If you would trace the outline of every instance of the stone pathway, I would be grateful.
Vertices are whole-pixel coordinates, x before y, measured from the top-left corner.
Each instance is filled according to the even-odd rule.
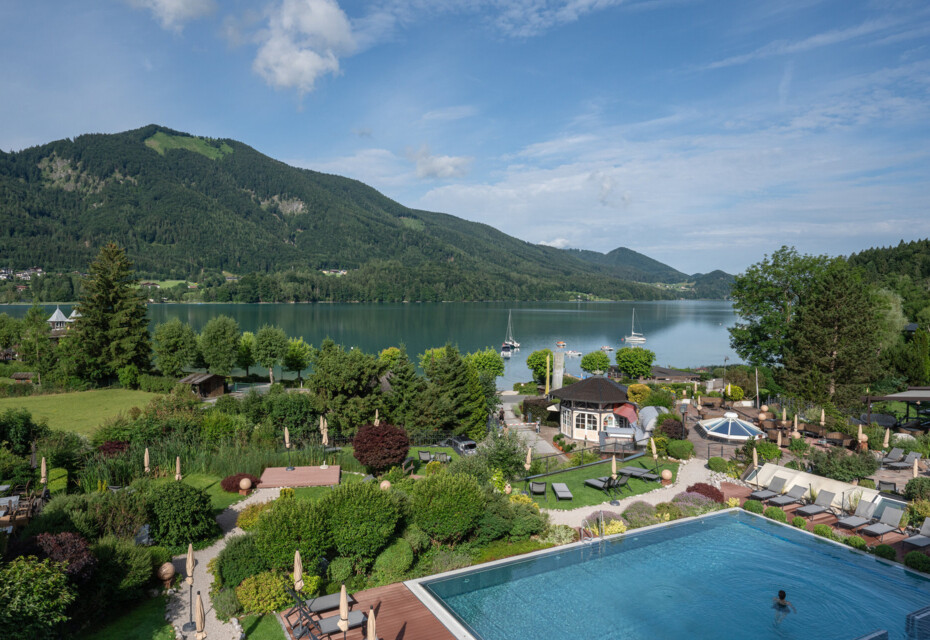
[[[676,495],[692,484],[699,482],[709,482],[714,474],[706,466],[706,460],[694,458],[680,465],[675,483],[671,485],[642,494],[621,499],[614,504],[610,502],[605,502],[599,505],[589,506],[571,510],[546,510],[550,517],[550,522],[554,524],[563,524],[575,527],[581,526],[583,520],[590,518],[597,512],[602,510],[616,512],[621,512],[634,502],[643,501],[653,505],[669,501]]]
[[[205,632],[209,640],[239,640],[243,637],[241,629],[236,624],[220,622],[215,615],[209,593],[213,578],[207,570],[208,563],[223,549],[231,536],[242,534],[244,532],[235,526],[239,511],[249,505],[269,501],[277,498],[280,493],[279,487],[269,489],[257,489],[245,499],[224,510],[216,519],[223,533],[223,537],[206,549],[194,552],[195,562],[193,593],[195,603],[197,591],[200,591],[205,611]],[[181,631],[182,626],[190,620],[189,599],[189,586],[182,580],[180,588],[169,597],[166,608],[166,618],[175,629],[175,635],[178,640],[194,640],[195,632],[186,633]],[[186,554],[172,558],[177,575],[185,576]]]

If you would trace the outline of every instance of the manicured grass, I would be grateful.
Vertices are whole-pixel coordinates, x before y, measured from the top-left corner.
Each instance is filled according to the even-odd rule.
[[[174,631],[171,625],[165,621],[165,611],[166,601],[165,596],[159,596],[145,601],[101,628],[80,635],[80,640],[174,640]],[[112,610],[109,615],[113,615],[116,610]]]
[[[314,501],[321,499],[331,492],[333,488],[326,486],[318,487],[305,487],[295,488],[295,498],[300,499]],[[353,473],[341,473],[340,484],[350,484],[360,482],[363,476]]]
[[[246,637],[250,640],[284,640],[285,636],[280,624],[273,613],[260,616],[250,616],[242,619],[241,624]]]
[[[547,496],[533,496],[534,501],[543,508],[558,510],[567,510],[601,504],[610,500],[604,492],[584,485],[585,480],[610,475],[610,459],[597,465],[571,470],[538,479],[548,483]],[[638,495],[662,487],[659,482],[649,482],[631,477],[622,493],[616,495],[617,499]],[[565,483],[573,495],[573,500],[557,500],[550,485],[554,482]],[[652,458],[641,458],[624,465],[618,464],[618,468],[622,466],[637,466],[654,470]],[[665,469],[672,470],[673,480],[677,477],[678,463],[662,462],[660,458],[659,472]]]
[[[475,563],[482,563],[531,552],[552,547],[552,544],[544,543],[532,539],[529,539],[517,542],[511,542],[504,540],[498,540],[491,543],[482,549],[476,554]]]
[[[424,446],[420,447],[412,447],[409,451],[408,456],[414,458],[413,473],[419,475],[423,475],[425,472],[425,467],[427,463],[420,463],[418,452],[421,451],[426,451],[432,454],[443,453],[450,455],[451,459],[454,460],[460,457],[451,447],[429,447]]]
[[[134,390],[120,389],[106,389],[69,393],[31,396],[19,398],[0,398],[0,411],[12,408],[27,408],[35,420],[46,419],[53,430],[70,431],[85,435],[89,435],[107,419],[113,417],[134,407],[143,407],[159,394]]]
[[[53,468],[48,471],[48,489],[52,495],[65,492],[67,488],[68,477],[68,473],[67,469],[61,468]]]

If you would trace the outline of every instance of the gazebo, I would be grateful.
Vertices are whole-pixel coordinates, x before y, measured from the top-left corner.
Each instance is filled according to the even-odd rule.
[[[740,418],[736,412],[726,412],[723,417],[707,419],[699,421],[698,425],[707,438],[733,443],[740,443],[765,437],[762,431],[754,425]]]
[[[903,402],[906,406],[905,415],[900,425],[901,429],[907,431],[927,431],[930,427],[930,415],[927,407],[930,407],[930,387],[908,387],[906,391],[883,396],[868,396],[861,398],[867,404],[867,413],[864,420],[868,425],[874,421],[871,410],[873,402]],[[914,410],[914,419],[910,418],[912,406]]]
[[[633,435],[632,425],[637,421],[636,406],[627,399],[627,387],[600,376],[589,378],[551,392],[550,399],[560,401],[560,429],[562,434],[572,439],[596,442],[600,440],[599,432],[610,430],[613,437],[619,429],[629,430],[631,440]]]

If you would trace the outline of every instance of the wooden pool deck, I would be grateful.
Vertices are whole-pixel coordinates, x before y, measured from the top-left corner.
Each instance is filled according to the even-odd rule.
[[[455,636],[437,619],[402,582],[354,593],[357,603],[350,608],[354,611],[369,612],[370,606],[374,608],[378,636],[379,640],[455,640]],[[297,614],[293,608],[279,614],[285,628],[288,640],[298,640],[293,633],[293,626],[297,621]],[[348,631],[345,636],[346,640],[365,640],[365,626]],[[338,609],[324,615],[338,615]],[[342,633],[330,637],[342,640]]]
[[[289,487],[293,488],[304,487],[329,486],[338,485],[340,481],[340,467],[336,465],[331,465],[324,469],[319,466],[296,466],[293,471],[288,471],[286,467],[269,467],[262,473],[258,487],[263,488]]]

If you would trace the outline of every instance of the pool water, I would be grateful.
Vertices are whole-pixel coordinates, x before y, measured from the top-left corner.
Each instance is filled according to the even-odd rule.
[[[930,580],[912,572],[744,512],[730,511],[589,545],[576,545],[564,550],[420,582],[474,637],[484,640],[539,640],[545,638],[583,638],[587,640],[644,639],[825,639],[851,640],[879,628],[889,630],[889,638],[906,639],[905,615],[930,604]],[[776,624],[772,600],[782,588],[797,610]]]

